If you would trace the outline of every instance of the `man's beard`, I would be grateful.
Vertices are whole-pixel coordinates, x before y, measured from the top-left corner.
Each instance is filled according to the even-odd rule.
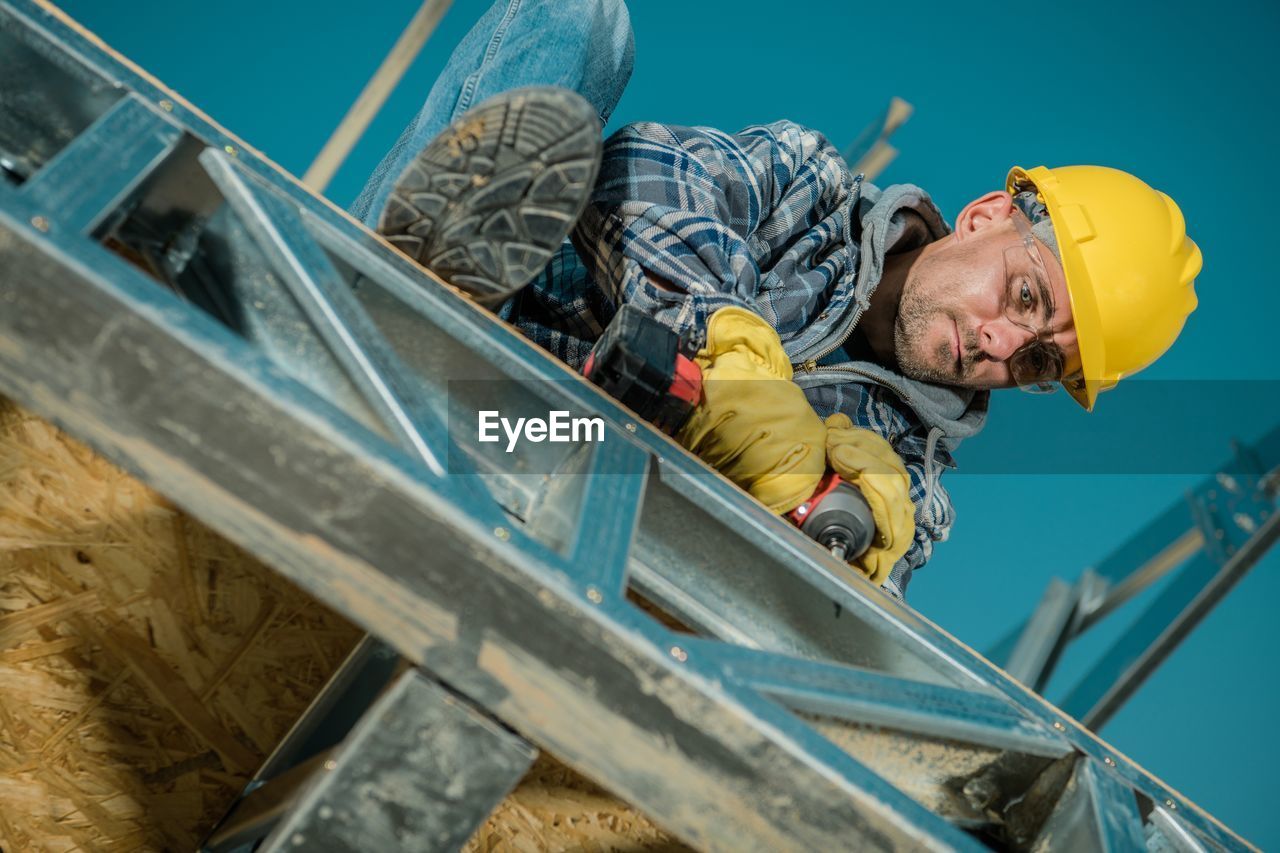
[[[905,375],[914,379],[945,384],[955,384],[959,381],[953,369],[940,369],[937,364],[951,365],[954,360],[949,338],[940,343],[931,362],[920,350],[918,343],[926,338],[931,321],[943,313],[939,310],[930,308],[923,300],[913,298],[913,281],[909,280],[904,289],[894,327],[894,343],[895,355],[900,371]]]

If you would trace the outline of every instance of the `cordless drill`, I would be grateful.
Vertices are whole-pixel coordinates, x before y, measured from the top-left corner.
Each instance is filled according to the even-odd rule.
[[[633,306],[624,305],[594,346],[582,368],[583,375],[669,435],[676,434],[701,399],[702,372],[693,359],[697,347]],[[785,517],[842,561],[851,561],[862,555],[874,541],[875,527],[870,508],[860,490],[828,471],[812,496]]]

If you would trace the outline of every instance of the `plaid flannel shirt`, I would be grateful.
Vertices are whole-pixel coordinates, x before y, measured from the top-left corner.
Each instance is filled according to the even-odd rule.
[[[862,228],[856,213],[862,183],[822,135],[788,121],[728,134],[712,129],[642,123],[625,126],[606,142],[602,167],[591,201],[572,236],[538,279],[502,306],[499,314],[562,360],[578,368],[622,302],[639,306],[671,328],[702,342],[709,317],[723,306],[736,305],[754,311],[773,325],[797,369],[796,378],[820,417],[843,411],[855,424],[881,434],[896,448],[910,475],[917,517],[914,543],[881,588],[901,599],[913,572],[929,560],[934,542],[946,540],[955,510],[939,481],[940,467],[954,465],[947,451],[894,390],[875,377],[858,373],[856,363],[813,369],[831,360],[865,308],[870,293],[855,294]],[[676,290],[655,287],[653,276],[665,278]]]

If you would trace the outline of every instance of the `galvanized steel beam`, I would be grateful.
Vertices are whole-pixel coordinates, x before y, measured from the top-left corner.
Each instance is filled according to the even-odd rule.
[[[298,795],[290,811],[258,848],[265,853],[311,849],[330,851],[451,850],[460,849],[508,792],[518,783],[537,755],[537,750],[417,672],[407,670],[378,700]]]

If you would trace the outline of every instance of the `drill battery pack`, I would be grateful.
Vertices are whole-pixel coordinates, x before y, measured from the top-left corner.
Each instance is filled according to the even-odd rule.
[[[624,304],[593,348],[583,367],[582,373],[609,394],[668,434],[674,434],[682,426],[701,398],[701,371],[692,358],[695,349],[690,342],[633,306]]]

